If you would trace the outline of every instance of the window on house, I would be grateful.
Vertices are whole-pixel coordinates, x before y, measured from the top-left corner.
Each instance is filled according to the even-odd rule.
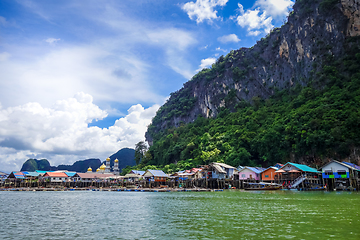
[[[269,175],[265,175],[265,178],[269,178]]]
[[[340,175],[346,175],[347,174],[345,170],[339,170],[336,172]]]
[[[333,175],[333,172],[328,170],[325,170],[325,175]]]
[[[242,174],[241,177],[243,177],[243,178],[247,176],[244,174]]]

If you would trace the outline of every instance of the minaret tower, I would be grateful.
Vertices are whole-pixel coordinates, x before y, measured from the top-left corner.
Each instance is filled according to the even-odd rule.
[[[105,173],[110,173],[110,158],[107,158],[106,160],[106,164]]]
[[[119,175],[119,168],[118,166],[119,162],[118,164],[119,160],[117,159],[115,159],[114,164],[114,168],[113,166],[114,173],[115,175]]]

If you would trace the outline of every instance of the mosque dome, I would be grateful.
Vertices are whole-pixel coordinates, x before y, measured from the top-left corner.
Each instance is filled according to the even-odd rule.
[[[110,158],[107,158],[106,161],[110,161]]]
[[[99,172],[100,170],[100,168],[97,168],[96,172]]]
[[[107,167],[103,164],[100,166],[100,170],[105,170],[106,168]]]
[[[87,170],[88,172],[92,172],[92,168],[90,166]]]
[[[115,162],[118,163],[120,161],[117,159],[115,159]]]

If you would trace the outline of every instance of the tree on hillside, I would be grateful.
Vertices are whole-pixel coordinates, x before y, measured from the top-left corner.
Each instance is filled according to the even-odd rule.
[[[135,146],[135,160],[137,166],[141,161],[144,156],[144,155],[147,150],[147,146],[144,141],[142,141],[138,142]]]

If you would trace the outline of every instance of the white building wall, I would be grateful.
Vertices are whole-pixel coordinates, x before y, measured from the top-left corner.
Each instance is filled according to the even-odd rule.
[[[328,171],[337,172],[337,171],[342,170],[348,172],[349,172],[349,168],[346,168],[348,167],[342,165],[335,162],[333,162],[329,164],[322,168],[322,172]]]

